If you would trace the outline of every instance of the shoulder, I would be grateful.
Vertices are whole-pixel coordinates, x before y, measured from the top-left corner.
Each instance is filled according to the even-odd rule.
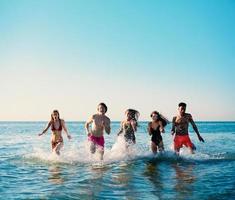
[[[97,114],[92,114],[94,115],[91,115],[90,119],[96,119],[97,118]]]
[[[190,119],[192,118],[192,115],[189,113],[185,113],[185,116]]]
[[[105,116],[105,121],[106,119],[109,123],[111,121],[109,117]]]
[[[63,126],[65,123],[64,119],[60,119],[60,122]]]
[[[121,124],[122,126],[126,124],[126,121],[125,120],[121,122]]]
[[[172,122],[176,122],[175,121],[177,117],[178,116],[174,116],[172,120]]]

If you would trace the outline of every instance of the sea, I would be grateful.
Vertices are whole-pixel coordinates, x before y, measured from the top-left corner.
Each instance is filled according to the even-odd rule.
[[[150,137],[147,132],[147,122],[139,122],[136,138],[136,144],[127,149],[122,136],[117,136],[120,126],[120,122],[111,122],[111,135],[105,134],[105,149],[103,165],[99,167],[94,167],[99,160],[99,155],[90,153],[87,138],[84,127],[85,122],[65,122],[72,137],[69,141],[64,133],[64,146],[59,156],[51,152],[51,146],[50,142],[51,132],[49,131],[43,136],[38,136],[46,126],[47,122],[2,122],[0,124],[0,199],[8,200],[13,199],[80,199],[84,200],[97,199],[119,199],[136,200],[140,199],[157,200],[165,199],[200,200],[208,199],[215,200],[235,200],[235,122],[196,122],[201,135],[205,139],[204,143],[200,142],[190,126],[189,133],[190,137],[197,149],[194,154],[190,154],[187,148],[183,147],[178,157],[174,152],[172,146],[173,139],[170,133],[171,124],[167,125],[166,131],[162,134],[165,150],[162,154],[153,155],[150,148]]]

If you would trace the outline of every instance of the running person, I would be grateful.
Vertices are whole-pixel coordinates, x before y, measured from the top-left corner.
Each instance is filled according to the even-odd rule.
[[[91,116],[89,120],[85,123],[85,126],[86,132],[88,136],[88,140],[90,143],[90,151],[93,155],[95,153],[98,148],[100,155],[100,160],[103,160],[104,150],[104,142],[105,144],[104,137],[104,131],[108,134],[110,134],[111,130],[110,125],[110,119],[105,115],[107,111],[107,107],[104,103],[100,103],[97,108],[98,112],[98,113]],[[91,131],[90,128],[90,123],[92,126]]]
[[[191,114],[185,112],[186,110],[186,104],[182,102],[178,104],[178,115],[174,117],[173,118],[172,123],[172,127],[171,132],[173,136],[174,134],[174,149],[177,155],[178,153],[179,155],[180,147],[181,149],[183,145],[189,148],[190,152],[190,153],[194,153],[195,146],[194,145],[191,141],[189,137],[188,130],[189,124],[190,122],[192,126],[198,137],[199,141],[204,142],[204,140],[199,133],[198,129],[193,119]]]
[[[153,153],[156,154],[158,150],[160,152],[164,151],[164,147],[162,138],[161,133],[163,133],[165,132],[164,127],[167,125],[168,121],[168,120],[156,111],[153,111],[150,116],[151,116],[152,120],[148,125],[148,132],[151,137],[151,148]]]
[[[126,120],[122,121],[121,124],[121,128],[118,134],[118,135],[123,134],[125,140],[127,144],[135,144],[136,142],[135,132],[137,131],[137,125],[138,125],[137,121],[139,116],[139,112],[137,110],[131,109],[127,109],[125,112],[126,116]]]
[[[65,122],[63,119],[60,119],[59,111],[54,109],[51,115],[51,119],[48,123],[46,127],[43,131],[42,133],[38,134],[40,136],[46,133],[49,128],[51,127],[52,134],[51,137],[51,145],[52,151],[56,153],[58,155],[60,155],[60,151],[63,146],[63,142],[62,131],[63,129],[67,135],[68,139],[71,139],[71,136],[70,136],[66,127]]]

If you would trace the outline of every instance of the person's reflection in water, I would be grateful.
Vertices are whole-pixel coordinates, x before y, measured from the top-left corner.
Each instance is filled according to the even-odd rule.
[[[175,187],[176,195],[175,199],[189,199],[192,197],[193,189],[193,183],[194,183],[196,178],[193,174],[194,164],[190,163],[191,164],[186,164],[174,163],[172,166],[175,171],[175,176],[176,182]]]
[[[135,199],[133,193],[135,190],[136,189],[132,187],[131,182],[133,176],[131,172],[131,164],[129,163],[124,164],[122,163],[121,165],[116,168],[112,170],[112,176],[111,183],[114,188],[118,188],[119,189],[115,191],[116,195],[119,196],[120,199]]]
[[[161,170],[160,170],[158,165],[160,164],[158,160],[152,160],[148,162],[146,166],[146,170],[145,170],[144,174],[153,184],[154,189],[153,187],[152,193],[159,199],[163,199],[162,195],[163,189],[163,184],[161,176]]]
[[[91,168],[91,176],[88,181],[89,185],[90,186],[86,188],[86,191],[88,195],[89,199],[98,199],[102,197],[98,196],[101,194],[105,187],[104,183],[107,181],[104,179],[106,174],[109,169],[110,168],[105,166],[101,168]]]
[[[62,170],[60,166],[56,165],[57,166],[50,166],[48,170],[49,170],[50,174],[50,176],[48,178],[49,181],[55,184],[60,184],[64,183],[64,179],[62,177]]]

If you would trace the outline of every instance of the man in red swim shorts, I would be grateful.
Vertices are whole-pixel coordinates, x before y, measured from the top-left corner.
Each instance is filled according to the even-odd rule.
[[[189,148],[190,152],[190,153],[194,153],[193,150],[195,148],[189,137],[188,130],[189,123],[191,123],[192,126],[198,137],[199,141],[204,142],[204,140],[200,135],[197,127],[194,121],[193,120],[192,115],[188,113],[185,113],[186,109],[186,104],[182,102],[178,104],[178,115],[174,117],[173,118],[172,123],[172,127],[171,131],[172,135],[175,135],[174,140],[174,149],[177,155],[178,153],[179,155],[180,147],[181,149],[183,145]]]

